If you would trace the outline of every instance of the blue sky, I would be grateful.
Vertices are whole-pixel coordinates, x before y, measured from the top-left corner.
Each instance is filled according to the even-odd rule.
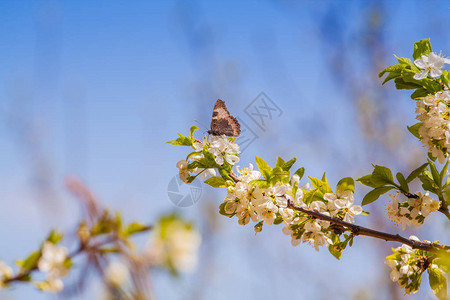
[[[370,154],[357,154],[363,142],[355,124],[355,109],[346,100],[345,88],[330,74],[327,55],[336,49],[326,47],[341,38],[347,49],[354,47],[354,53],[348,53],[362,75],[367,64],[357,47],[372,4],[377,7],[379,1],[245,1],[191,1],[18,1],[2,0],[0,4],[0,83],[0,216],[1,258],[10,263],[32,251],[54,225],[66,231],[72,229],[80,215],[78,205],[64,189],[64,176],[76,175],[86,182],[107,206],[122,210],[127,219],[155,220],[159,214],[176,209],[167,197],[167,184],[177,172],[174,164],[186,155],[186,151],[164,143],[176,137],[176,132],[187,132],[190,126],[200,124],[199,135],[207,131],[214,102],[219,98],[225,100],[232,114],[240,116],[255,129],[259,137],[241,156],[242,164],[252,162],[255,153],[273,163],[276,155],[298,156],[310,175],[320,177],[325,169],[332,183],[344,176],[358,177],[370,171]],[[207,284],[205,299],[235,298],[234,291],[250,299],[295,295],[285,277],[275,278],[281,271],[308,287],[309,274],[290,269],[294,266],[305,267],[318,276],[317,267],[337,276],[343,273],[352,280],[336,288],[340,296],[346,294],[346,287],[363,287],[387,274],[377,260],[383,259],[369,241],[363,240],[338,263],[325,250],[318,253],[308,246],[291,247],[288,238],[280,235],[281,228],[272,228],[255,237],[250,226],[243,227],[221,217],[220,230],[212,243],[216,243],[215,262],[210,266],[216,280]],[[450,54],[449,33],[445,31],[450,12],[448,2],[406,1],[384,1],[383,40],[388,63],[395,63],[391,54],[410,56],[414,41],[430,36],[435,50]],[[263,90],[283,111],[282,117],[274,119],[269,130],[262,132],[245,116],[244,109]],[[155,274],[159,299],[184,299],[181,293],[190,292],[199,275],[189,275],[175,282],[162,274]],[[179,211],[204,225],[203,203],[219,204],[225,193],[205,186],[200,205]],[[389,108],[399,121],[412,122],[414,105],[406,93],[396,92],[397,99]],[[0,295],[17,299],[46,299],[44,295],[20,286]],[[48,181],[48,193],[36,193],[36,173]],[[321,292],[309,287],[304,290],[311,297],[320,297]],[[270,257],[267,269],[263,271],[257,261]],[[339,23],[324,22],[326,14],[335,15]],[[88,295],[94,299],[99,291],[93,286]],[[376,82],[378,88],[393,92],[392,84],[385,87]],[[379,80],[375,77],[363,78],[360,82]],[[376,266],[374,273],[361,271]],[[251,256],[247,251],[260,253]]]

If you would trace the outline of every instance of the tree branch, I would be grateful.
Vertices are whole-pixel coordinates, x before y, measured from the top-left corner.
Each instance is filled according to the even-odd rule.
[[[351,231],[353,235],[369,236],[387,241],[393,241],[402,243],[410,246],[414,249],[418,249],[433,252],[442,251],[442,250],[450,252],[450,246],[444,245],[439,245],[428,242],[417,241],[406,238],[397,234],[392,234],[375,230],[343,221],[343,220],[335,218],[322,214],[318,212],[303,208],[295,204],[289,199],[287,199],[287,207],[297,211],[299,211],[321,220],[328,221],[332,223],[337,224],[345,228],[349,231]],[[445,206],[445,211],[440,211],[444,213],[450,220],[450,213],[447,206]],[[230,176],[237,183],[239,180],[235,174],[231,171]],[[445,204],[445,199],[440,199],[443,204]]]
[[[385,240],[386,241],[393,241],[400,242],[404,244],[408,245],[415,249],[419,249],[429,251],[431,252],[441,250],[445,250],[449,251],[450,247],[443,245],[438,245],[428,242],[417,241],[413,240],[403,237],[398,234],[391,234],[375,230],[361,226],[346,222],[342,220],[331,217],[308,209],[303,208],[295,204],[290,200],[288,198],[288,207],[293,209],[304,213],[321,220],[328,221],[332,223],[337,224],[345,228],[350,231],[355,235],[369,236]]]

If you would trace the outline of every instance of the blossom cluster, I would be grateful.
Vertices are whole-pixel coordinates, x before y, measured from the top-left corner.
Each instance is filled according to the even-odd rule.
[[[183,182],[188,183],[192,181],[197,175],[201,179],[205,179],[208,177],[217,175],[215,168],[208,168],[202,167],[201,161],[207,159],[212,155],[214,157],[214,161],[218,166],[222,166],[225,164],[232,166],[239,162],[239,145],[235,143],[233,138],[224,135],[218,136],[210,135],[212,136],[205,136],[201,141],[197,140],[193,142],[192,147],[195,151],[188,157],[188,161],[184,160],[178,162],[177,167],[179,171],[180,178]],[[196,175],[195,177],[190,175],[191,172]]]
[[[443,163],[448,155],[448,151],[450,147],[450,91],[449,90],[438,92],[433,95],[428,95],[421,100],[416,101],[416,112],[417,114],[416,119],[420,121],[422,125],[419,129],[419,133],[422,139],[422,143],[429,147],[428,151],[435,157],[437,157],[440,163]]]
[[[68,272],[70,267],[70,260],[68,260],[68,252],[66,247],[62,246],[58,246],[48,241],[43,244],[42,249],[42,254],[38,262],[38,269],[47,275],[46,281],[36,283],[36,286],[40,289],[44,291],[51,292],[58,292],[62,290],[64,286],[61,278],[65,276]]]
[[[309,183],[299,187],[299,176],[294,174],[289,183],[279,183],[266,187],[257,186],[253,183],[261,178],[261,173],[253,169],[253,164],[247,168],[237,168],[238,175],[236,184],[231,184],[227,189],[228,194],[224,201],[223,206],[225,214],[231,217],[236,216],[240,225],[248,224],[251,219],[254,223],[260,221],[254,228],[258,233],[262,228],[262,224],[270,225],[284,222],[283,234],[290,235],[292,239],[291,243],[295,246],[302,242],[312,244],[318,251],[320,246],[329,246],[332,242],[331,236],[334,232],[329,222],[313,218],[304,213],[294,210],[288,206],[288,201],[303,208],[318,212],[325,215],[341,219],[350,223],[354,223],[354,217],[362,212],[361,206],[354,205],[353,191],[347,190],[340,194],[326,193],[319,199],[305,196],[305,194],[311,194],[312,190]]]
[[[399,201],[399,192],[397,192],[395,196],[390,194],[391,202],[389,202],[386,209],[389,219],[397,224],[402,225],[402,229],[405,230],[406,226],[421,226],[428,215],[432,212],[438,211],[440,204],[439,200],[435,200],[430,197],[427,191],[424,195],[420,192],[416,192],[415,195],[417,197],[410,197],[403,201]]]
[[[46,241],[42,246],[41,250],[35,253],[40,256],[39,257],[36,268],[42,273],[46,274],[46,281],[36,282],[35,285],[38,289],[48,292],[58,292],[62,290],[64,285],[61,279],[63,277],[67,274],[71,266],[70,258],[68,258],[67,249],[66,247],[54,245],[51,241]],[[13,279],[13,272],[12,268],[2,261],[0,261],[0,289],[8,287],[7,281]],[[24,265],[22,265],[22,269],[18,276],[24,271],[23,269]]]
[[[406,294],[416,293],[420,286],[422,273],[427,269],[440,272],[443,272],[442,267],[432,263],[432,259],[428,255],[426,251],[415,249],[408,245],[403,244],[403,245],[392,250],[393,254],[387,257],[385,263],[390,269],[390,277],[393,282],[397,282],[400,288],[404,288]],[[416,241],[421,241],[415,236],[410,236],[409,239]]]
[[[181,134],[179,139],[170,142],[174,144],[190,146],[195,150],[188,155],[187,160],[182,160],[177,163],[181,180],[187,183],[191,182],[195,177],[191,173],[198,175],[202,179],[212,176],[205,182],[216,187],[227,187],[227,194],[220,208],[221,213],[229,217],[237,217],[239,224],[246,225],[251,221],[256,223],[255,232],[261,231],[263,224],[270,225],[284,223],[283,233],[290,235],[294,246],[302,242],[312,244],[317,251],[320,246],[327,246],[340,242],[339,237],[344,231],[331,226],[330,222],[311,217],[307,213],[292,209],[287,203],[295,204],[299,207],[348,222],[353,224],[355,216],[362,214],[362,206],[354,205],[353,188],[353,179],[347,178],[352,181],[351,188],[338,189],[333,193],[325,178],[321,180],[315,179],[314,189],[309,183],[299,186],[300,176],[296,172],[291,178],[289,170],[296,159],[286,162],[278,158],[276,167],[272,169],[262,159],[257,160],[259,170],[255,170],[251,163],[248,168],[236,166],[236,172],[233,172],[233,167],[239,160],[239,147],[232,138],[224,136],[206,136],[200,141],[193,138],[191,133],[188,141]],[[221,176],[216,176],[218,171]]]

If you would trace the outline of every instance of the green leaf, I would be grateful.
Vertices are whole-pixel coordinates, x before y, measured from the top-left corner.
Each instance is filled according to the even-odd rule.
[[[340,260],[343,250],[340,246],[340,243],[339,243],[332,245],[334,244],[329,245],[328,249],[331,254],[337,259]]]
[[[63,234],[56,231],[57,230],[52,230],[46,239],[46,241],[48,241],[52,243],[52,244],[56,244],[60,242],[63,237]]]
[[[133,235],[133,234],[141,232],[146,231],[149,229],[148,226],[145,225],[137,222],[132,222],[134,223],[130,223],[125,230],[124,233],[126,236]]]
[[[276,218],[273,223],[275,225],[281,224],[283,221],[283,220],[280,214],[277,214]]]
[[[433,180],[439,189],[442,185],[442,181],[439,172],[438,172],[436,167],[434,163],[430,160],[428,161]]]
[[[420,99],[425,97],[429,94],[428,90],[422,87],[421,87],[419,88],[418,88],[412,93],[411,98],[417,100],[415,99]]]
[[[449,162],[448,158],[445,164],[439,174],[439,175],[441,179],[441,184],[442,182],[445,177],[447,173]]]
[[[347,190],[352,190],[350,191],[355,192],[355,186],[354,188],[355,183],[352,177],[347,177],[340,180],[337,185],[336,191],[338,194],[342,194],[343,192]]]
[[[423,55],[427,55],[432,52],[432,50],[431,45],[429,41],[431,39],[427,38],[419,41],[414,44],[414,49],[413,56],[414,60],[420,59]]]
[[[435,183],[431,177],[431,173],[427,170],[426,170],[422,173],[424,174],[419,175],[418,177],[422,183],[422,187],[423,189],[431,192],[437,194],[438,192],[438,187]]]
[[[448,70],[443,70],[442,73],[441,77],[440,77],[444,85],[449,86],[450,78],[450,72],[446,71]]]
[[[374,184],[372,181],[372,174],[367,174],[369,175],[366,175],[357,179],[357,181],[364,185],[375,188],[379,186],[378,184]]]
[[[423,125],[422,121],[411,126],[407,126],[408,131],[414,136],[420,140],[422,139],[422,138],[419,133],[419,128]]]
[[[321,180],[308,176],[308,177],[310,180],[313,187],[317,188],[320,192],[325,193],[327,193],[332,192],[331,188],[326,181]],[[326,180],[326,178],[324,179]]]
[[[222,177],[218,176],[214,176],[214,177],[209,178],[203,182],[215,188],[220,188],[225,187],[225,184],[226,180]]]
[[[41,255],[41,251],[38,250],[30,254],[25,260],[21,261],[17,261],[16,263],[20,266],[23,271],[27,271],[31,270],[36,267],[39,259],[40,259]]]
[[[440,299],[447,299],[447,281],[445,276],[441,270],[437,268],[428,268],[429,280],[430,286],[436,296]]]
[[[391,170],[388,168],[383,166],[375,165],[374,170],[372,174],[372,182],[373,184],[377,184],[378,186],[383,185],[390,184],[395,185],[395,184],[393,180],[393,176]]]
[[[411,172],[406,179],[406,182],[409,183],[416,178],[427,168],[428,164],[429,163],[425,163],[423,164]]]
[[[226,202],[224,202],[220,204],[219,209],[219,213],[222,215],[226,216],[230,218],[233,216],[234,216],[234,214],[230,214],[226,213],[225,208]]]
[[[278,182],[288,183],[289,181],[289,171],[285,171],[280,167],[275,167],[272,171],[270,183],[275,184]]]
[[[179,133],[176,133],[180,136],[175,140],[170,141],[166,142],[173,145],[192,146],[193,144],[193,143],[191,139]]]
[[[300,179],[301,180],[303,176],[305,171],[304,167],[300,167],[300,168],[296,170],[294,174],[298,175]]]
[[[420,84],[430,93],[428,94],[434,94],[437,92],[442,91],[442,86],[437,82],[429,78],[425,78],[425,79],[420,80]]]
[[[394,56],[400,64],[401,65],[405,67],[409,67],[409,69],[412,69],[417,68],[412,61],[408,58],[402,57],[397,57],[395,54]]]
[[[255,159],[259,170],[266,180],[270,180],[272,170],[270,166],[268,165],[266,161],[265,161],[261,158],[255,155]]]
[[[196,126],[192,126],[190,129],[190,137],[193,138],[193,134],[195,130],[196,132],[199,128]]]
[[[405,77],[399,77],[394,79],[395,84],[396,88],[400,90],[403,89],[414,89],[421,88],[422,86],[422,85],[417,83],[405,81]]]
[[[285,162],[281,157],[277,156],[276,167],[281,167],[284,163],[285,165]]]
[[[248,183],[251,185],[257,186],[261,188],[266,188],[270,186],[270,183],[267,181],[263,179],[255,179],[257,180],[253,180]]]
[[[383,187],[378,187],[374,189],[365,195],[362,202],[362,206],[369,204],[373,202],[379,198],[382,194],[383,195],[395,187],[389,186],[381,186]]]
[[[409,187],[407,182],[403,174],[399,172],[396,175],[396,177],[400,185],[400,188],[402,192],[409,193]]]
[[[282,165],[281,168],[285,171],[289,171],[290,169],[296,161],[296,157],[293,158],[287,162]]]

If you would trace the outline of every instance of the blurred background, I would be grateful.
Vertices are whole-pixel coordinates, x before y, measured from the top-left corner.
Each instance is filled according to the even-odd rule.
[[[285,159],[298,158],[296,167],[304,166],[308,176],[321,177],[325,170],[332,187],[344,176],[357,178],[372,171],[371,163],[390,166],[393,171],[408,172],[424,162],[426,151],[405,129],[414,123],[414,104],[407,91],[395,91],[392,82],[383,87],[377,73],[395,62],[393,55],[412,57],[413,42],[429,37],[434,51],[450,55],[449,1],[220,1],[65,1],[47,0],[25,1],[2,0],[0,25],[0,259],[10,264],[34,250],[53,227],[71,233],[82,216],[79,203],[66,190],[64,181],[67,176],[77,176],[90,187],[104,206],[122,211],[127,221],[137,220],[152,224],[162,213],[175,211],[196,223],[203,241],[196,271],[173,278],[165,272],[151,272],[152,286],[157,299],[337,299],[404,299],[403,292],[390,281],[387,267],[383,263],[391,248],[400,245],[359,237],[338,262],[325,248],[317,252],[308,245],[290,246],[290,238],[281,234],[281,226],[265,227],[261,234],[255,235],[252,226],[239,226],[236,218],[228,219],[218,214],[218,207],[227,193],[202,184],[200,200],[190,207],[178,208],[168,197],[168,184],[178,173],[175,164],[187,154],[186,149],[165,144],[180,132],[186,134],[192,125],[199,125],[198,138],[208,130],[214,102],[219,98],[225,101],[231,113],[239,117],[251,138],[241,156],[241,167],[253,162],[255,153],[273,165],[277,154]],[[390,232],[401,232],[384,213],[387,196],[366,208],[371,216],[357,218],[357,223]],[[422,228],[402,232],[405,237],[413,233],[423,239],[450,242],[444,217],[437,214],[427,220]],[[71,299],[69,295],[44,294],[25,284],[0,292],[0,299]],[[261,93],[279,109],[260,127],[249,112]],[[72,297],[76,299],[100,299],[103,291],[98,278],[92,276],[84,290]],[[410,299],[434,299],[424,275],[421,291]],[[368,190],[358,183],[356,198],[358,204]]]

